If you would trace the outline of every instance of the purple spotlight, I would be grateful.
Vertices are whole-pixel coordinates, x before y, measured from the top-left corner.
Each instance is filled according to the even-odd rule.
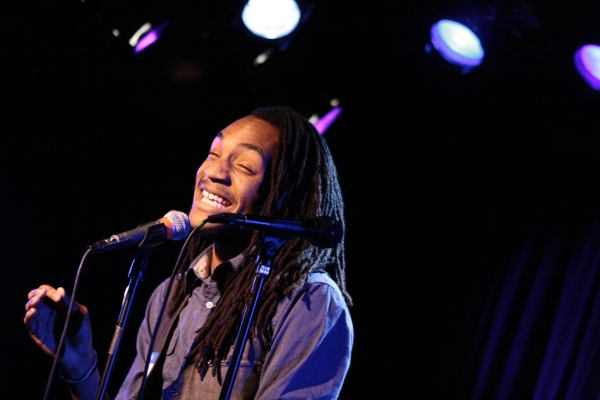
[[[331,125],[340,115],[342,110],[341,106],[336,106],[321,118],[317,121],[316,121],[314,125],[318,132],[319,132],[322,136],[325,132]]]
[[[138,53],[140,52],[158,40],[158,36],[154,30],[144,36],[136,45],[134,51],[134,53]]]
[[[134,49],[134,53],[138,53],[140,52],[155,42],[161,37],[166,24],[161,24],[156,28],[152,30],[142,37],[136,44]]]
[[[575,66],[579,74],[586,82],[591,87],[595,90],[600,91],[600,46],[589,44],[581,47],[575,52],[574,60]]]

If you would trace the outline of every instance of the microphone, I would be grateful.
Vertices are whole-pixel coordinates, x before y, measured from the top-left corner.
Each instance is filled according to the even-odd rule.
[[[280,220],[257,215],[251,215],[239,213],[222,213],[212,215],[207,218],[206,222],[220,223],[232,225],[247,229],[259,230],[264,231],[273,236],[284,239],[300,238],[307,241],[317,247],[329,248],[333,248],[340,242],[343,235],[342,225],[330,217],[325,216],[303,220]]]
[[[171,210],[164,217],[158,220],[143,224],[134,229],[115,235],[103,240],[98,241],[88,247],[90,248],[92,253],[98,253],[126,247],[136,244],[142,241],[150,227],[158,225],[163,225],[166,227],[164,239],[181,240],[189,234],[190,230],[190,222],[188,216],[183,212]]]

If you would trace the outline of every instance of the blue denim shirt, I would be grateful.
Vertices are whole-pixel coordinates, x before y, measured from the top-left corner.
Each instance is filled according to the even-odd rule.
[[[280,303],[272,320],[273,336],[269,352],[265,355],[258,385],[251,378],[261,354],[261,337],[247,339],[230,398],[283,399],[334,399],[338,396],[349,367],[353,340],[353,327],[350,315],[341,292],[333,280],[325,273],[314,273],[309,275],[308,282],[296,291],[291,298],[286,298]],[[162,375],[164,400],[219,399],[222,381],[226,375],[231,353],[221,364],[221,376],[213,377],[210,370],[202,379],[192,364],[186,362],[185,357],[191,348],[198,329],[203,325],[221,296],[218,281],[207,274],[211,253],[210,247],[196,259],[189,270],[187,278],[189,283],[199,278],[201,283],[196,285],[188,302],[181,312],[178,323],[168,344]],[[117,400],[134,399],[141,383],[149,343],[160,308],[166,287],[166,280],[154,292],[147,306],[146,315],[138,333],[136,358],[117,396]],[[244,258],[239,256],[219,266],[215,271],[232,268],[235,272]]]

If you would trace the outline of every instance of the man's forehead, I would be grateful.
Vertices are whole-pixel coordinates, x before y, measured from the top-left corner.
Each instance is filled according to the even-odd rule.
[[[259,145],[249,142],[243,141],[243,140],[235,144],[236,148],[237,147],[255,151],[263,158],[265,157],[265,152],[263,148]],[[219,131],[215,136],[215,140],[218,140],[217,139],[222,142],[224,139],[224,135],[222,131]]]

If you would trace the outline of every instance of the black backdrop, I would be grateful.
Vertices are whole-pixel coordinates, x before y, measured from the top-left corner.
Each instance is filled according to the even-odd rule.
[[[330,98],[338,98],[344,112],[325,134],[336,160],[346,201],[348,286],[356,304],[352,311],[356,336],[353,361],[341,398],[471,398],[480,355],[476,346],[490,295],[510,271],[512,260],[533,233],[555,228],[569,236],[586,229],[597,220],[599,131],[597,122],[600,97],[577,76],[571,63],[574,50],[586,41],[600,43],[595,16],[599,9],[579,2],[528,3],[540,27],[525,28],[518,2],[405,2],[374,4],[318,2],[285,51],[277,50],[265,64],[253,68],[252,59],[268,46],[228,24],[241,5],[232,1],[186,7],[175,2],[123,4],[88,0],[81,2],[38,1],[19,5],[2,5],[0,38],[2,115],[1,127],[4,224],[2,243],[4,307],[2,386],[6,398],[42,398],[51,363],[31,342],[22,323],[27,292],[44,282],[71,290],[77,266],[87,244],[164,215],[170,209],[189,211],[195,173],[215,132],[260,104],[288,104],[306,116],[328,112]],[[84,271],[78,299],[90,307],[99,357],[104,359],[116,322],[132,253],[126,250],[91,257]],[[467,74],[425,50],[430,25],[445,15],[470,20],[480,29],[487,52],[483,65]],[[157,247],[150,261],[150,270],[140,292],[109,391],[113,395],[132,358],[135,332],[151,289],[169,274],[180,245],[170,242]],[[137,28],[146,19],[172,21],[162,40],[136,56],[126,42],[125,31]],[[65,387],[58,380],[52,394],[64,399]],[[115,25],[125,32],[118,39],[110,32]],[[175,79],[186,71],[191,80]]]

